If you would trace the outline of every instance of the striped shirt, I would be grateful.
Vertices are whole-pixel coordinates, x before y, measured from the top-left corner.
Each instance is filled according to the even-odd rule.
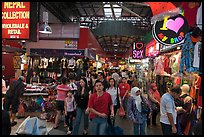
[[[64,101],[67,96],[67,94],[68,90],[72,89],[68,86],[61,84],[63,85],[58,85],[57,88],[57,96],[56,100],[59,100]]]

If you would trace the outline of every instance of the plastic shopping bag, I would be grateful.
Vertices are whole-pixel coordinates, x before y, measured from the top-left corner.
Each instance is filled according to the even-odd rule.
[[[21,135],[47,135],[47,131],[46,124],[42,121],[40,120],[36,117],[32,117],[31,119],[29,115],[21,124],[18,129],[17,128],[16,134]]]
[[[125,112],[123,106],[121,105],[118,111],[118,115],[122,117],[125,116]]]

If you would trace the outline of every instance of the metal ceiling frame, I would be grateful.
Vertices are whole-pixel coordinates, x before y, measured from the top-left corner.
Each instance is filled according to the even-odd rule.
[[[110,21],[108,20],[117,21],[115,20],[131,22],[135,28],[143,30],[146,32],[150,30],[151,28],[151,23],[150,18],[152,13],[150,8],[148,4],[144,3],[134,2],[125,2],[121,3],[117,2],[63,2],[59,4],[50,3],[46,2],[41,2],[43,6],[44,6],[54,15],[62,22],[79,22],[81,26],[85,26],[90,28],[92,30],[96,29],[103,22]],[[129,45],[130,45],[140,37],[134,36],[119,36],[113,35],[115,36],[96,36],[96,38],[103,49],[107,49],[106,53],[107,52],[114,52],[115,54],[115,50],[116,48],[118,53],[123,53],[129,49]],[[110,6],[112,13],[112,17],[105,17],[104,11],[103,9],[105,4],[110,4]],[[114,11],[114,6],[115,4],[119,6],[122,10],[122,14],[121,12],[122,17],[116,17],[116,15]],[[59,9],[60,4],[64,4],[63,6],[67,7],[67,9]],[[113,46],[113,45],[115,41],[118,45],[117,47]],[[109,37],[107,42],[105,37]],[[123,37],[127,38],[124,41]]]

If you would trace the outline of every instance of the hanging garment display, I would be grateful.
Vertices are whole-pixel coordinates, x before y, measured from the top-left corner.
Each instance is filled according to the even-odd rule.
[[[200,6],[197,11],[196,20],[197,27],[199,27],[202,31],[202,2],[200,2]]]
[[[76,62],[74,58],[71,58],[68,62],[68,67],[70,68],[74,68],[76,66]]]
[[[194,50],[194,46],[190,38],[190,33],[187,33],[185,36],[185,42],[186,43],[182,44],[182,52],[181,56],[180,69],[180,73],[183,73],[184,69],[184,65],[186,67],[186,71],[189,72],[198,72],[198,68],[193,67]]]
[[[160,57],[156,57],[154,61],[155,70],[155,74],[158,75],[163,75],[164,73],[164,67],[163,63],[164,63],[162,59],[162,56],[158,56]]]
[[[194,47],[194,54],[193,67],[199,68],[200,60],[200,54],[201,42],[197,42]]]

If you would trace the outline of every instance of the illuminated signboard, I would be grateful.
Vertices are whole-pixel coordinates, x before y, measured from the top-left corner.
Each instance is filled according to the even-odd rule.
[[[2,38],[5,39],[29,39],[30,27],[30,2],[2,2]]]
[[[72,49],[77,49],[78,41],[76,40],[65,40],[65,48]]]
[[[146,47],[145,53],[146,57],[150,57],[157,56],[158,55],[160,51],[159,50],[160,48],[160,44],[158,43],[154,40],[153,40],[147,44]]]
[[[179,15],[172,17],[168,17],[168,16],[164,18],[165,19],[161,21],[157,21],[154,25],[152,31],[153,36],[155,40],[159,43],[163,45],[171,46],[176,45],[178,45],[184,42],[185,35],[188,31],[188,25],[187,21],[183,16],[179,14]]]
[[[145,57],[144,48],[144,44],[141,42],[136,42],[138,43],[134,43],[133,46],[133,51],[132,58],[135,59],[141,59]]]

